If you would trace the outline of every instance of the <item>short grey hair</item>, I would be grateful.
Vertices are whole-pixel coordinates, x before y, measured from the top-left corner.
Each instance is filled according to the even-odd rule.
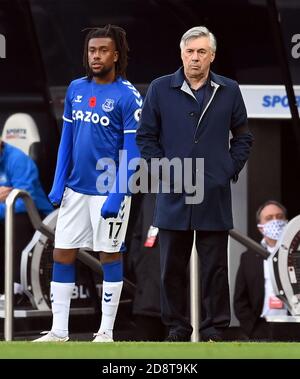
[[[213,53],[217,52],[216,51],[217,45],[215,36],[204,26],[198,26],[190,29],[186,32],[183,35],[180,42],[180,49],[183,50],[183,49],[189,40],[201,37],[209,37],[210,41],[210,46]]]

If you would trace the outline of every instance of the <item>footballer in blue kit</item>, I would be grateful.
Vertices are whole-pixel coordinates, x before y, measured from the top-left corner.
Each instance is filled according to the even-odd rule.
[[[68,326],[70,303],[75,283],[75,259],[79,248],[86,248],[99,252],[103,273],[102,302],[102,314],[101,325],[92,342],[113,342],[113,329],[123,284],[123,270],[121,246],[125,238],[130,208],[130,194],[124,178],[129,179],[133,172],[128,170],[128,161],[140,156],[134,139],[142,104],[141,95],[126,78],[128,46],[124,29],[113,25],[107,25],[103,28],[92,28],[86,36],[83,60],[87,76],[71,82],[66,93],[62,132],[54,180],[49,197],[52,203],[60,206],[55,234],[55,247],[53,253],[53,271],[51,285],[51,296],[53,320],[50,332],[43,332],[44,336],[38,338],[35,342],[57,341],[64,342],[69,339],[69,330]],[[117,174],[103,181],[106,172]]]
[[[108,194],[96,188],[97,179],[101,173],[96,166],[98,160],[102,158],[110,158],[115,162],[117,169],[119,164],[119,151],[123,148],[124,142],[124,138],[134,139],[142,101],[141,95],[129,82],[121,77],[118,78],[112,83],[101,85],[89,80],[85,77],[72,82],[68,89],[67,93],[65,110],[63,118],[65,124],[71,124],[73,141],[72,162],[73,160],[72,169],[65,185],[77,192],[91,195]],[[54,202],[59,200],[61,192],[55,194],[58,198],[53,197]],[[59,185],[59,190],[65,187]]]

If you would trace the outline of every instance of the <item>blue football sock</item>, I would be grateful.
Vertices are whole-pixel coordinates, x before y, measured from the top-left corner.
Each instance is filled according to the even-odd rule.
[[[106,282],[121,282],[123,279],[123,261],[121,260],[102,264],[103,274],[103,280]]]
[[[52,279],[53,282],[68,283],[75,283],[75,265],[74,263],[70,264],[65,264],[57,262],[54,262],[53,266]]]

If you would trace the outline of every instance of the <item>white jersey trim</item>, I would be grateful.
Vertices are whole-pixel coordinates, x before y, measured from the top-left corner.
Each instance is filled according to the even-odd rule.
[[[64,116],[62,117],[64,121],[72,123],[74,121],[71,119],[69,119]]]
[[[124,134],[131,133],[136,133],[136,130],[124,130]]]

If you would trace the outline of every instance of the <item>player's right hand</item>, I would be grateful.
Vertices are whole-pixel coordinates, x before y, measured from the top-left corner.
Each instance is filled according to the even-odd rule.
[[[49,193],[48,197],[50,201],[54,207],[59,207],[61,203],[62,199],[62,196],[55,191],[56,190],[52,188],[51,192]]]

